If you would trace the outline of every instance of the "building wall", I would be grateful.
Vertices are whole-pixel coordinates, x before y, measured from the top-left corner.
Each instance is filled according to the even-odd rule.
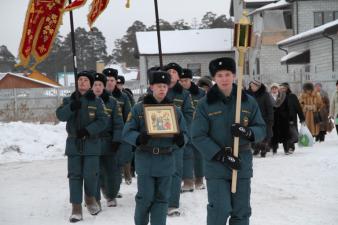
[[[47,88],[48,86],[34,82],[29,80],[25,80],[18,77],[7,75],[1,80],[0,81],[0,89],[4,89],[21,88]]]
[[[278,49],[277,45],[264,45],[261,47],[260,56],[260,66],[261,72],[260,74],[262,82],[269,83],[286,81],[288,79],[286,66],[281,65],[280,61],[281,59],[285,54],[286,53]]]
[[[208,66],[209,66],[209,62],[213,59],[221,57],[230,57],[234,58],[234,52],[229,52],[225,53],[216,53],[204,54],[200,54],[192,55],[194,54],[178,55],[164,55],[163,58],[163,64],[165,65],[171,62],[175,62],[177,63],[184,68],[186,68],[187,64],[194,63],[200,63],[201,65],[201,74],[202,76],[209,75],[209,71]],[[141,85],[147,84],[146,83],[146,81],[147,69],[159,65],[159,61],[158,56],[154,55],[151,56],[141,56],[139,61],[140,65],[140,71]]]
[[[305,82],[321,82],[325,90],[330,93],[335,90],[335,83],[338,78],[338,35],[333,36],[335,39],[334,51],[335,65],[335,69],[336,70],[332,71],[332,63],[331,56],[332,58],[331,41],[326,38],[322,38],[288,47],[289,52],[294,51],[302,51],[308,49],[310,50],[310,70],[308,73],[305,69],[306,65],[289,65],[289,71],[290,77],[294,80],[299,80],[301,85]]]
[[[300,33],[311,29],[314,28],[314,18],[313,14],[314,12],[323,11],[338,11],[338,1],[336,0],[310,0],[308,1],[299,1],[295,2],[293,4],[293,9],[294,25],[295,31],[296,33],[297,21],[296,8],[297,2],[298,2],[298,18],[299,22],[298,33]]]

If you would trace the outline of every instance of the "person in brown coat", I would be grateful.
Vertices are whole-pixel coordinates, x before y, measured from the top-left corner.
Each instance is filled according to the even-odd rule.
[[[305,118],[305,120],[306,124],[312,135],[312,136],[316,137],[319,133],[320,129],[320,125],[321,119],[319,118],[317,113],[319,113],[322,107],[322,99],[319,93],[314,90],[314,85],[311,83],[305,83],[303,86],[303,92],[300,94],[299,101],[301,105]]]
[[[320,83],[316,83],[315,86],[315,91],[319,93],[320,93],[322,100],[323,105],[320,111],[321,120],[323,120],[320,123],[320,130],[318,136],[316,137],[316,141],[322,142],[325,140],[325,136],[329,130],[329,120],[330,100],[328,96],[328,93],[322,89],[322,84]]]

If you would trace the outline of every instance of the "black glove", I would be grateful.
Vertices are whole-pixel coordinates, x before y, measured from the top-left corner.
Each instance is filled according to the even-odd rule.
[[[83,139],[81,138],[89,137],[90,134],[89,133],[85,128],[81,128],[80,130],[77,130],[77,138]]]
[[[242,126],[241,124],[235,123],[231,125],[231,134],[236,137],[241,137],[245,138],[250,141],[254,141],[254,135],[251,129],[247,127]]]
[[[113,140],[111,147],[113,152],[116,152],[117,151],[119,146],[120,146],[121,143],[119,142],[114,142]]]
[[[221,149],[213,158],[213,159],[222,163],[230,168],[230,169],[239,170],[241,169],[240,162],[239,158],[234,156],[232,153],[230,148],[224,148],[226,149]]]
[[[173,138],[173,142],[179,147],[181,148],[183,146],[185,142],[184,140],[184,136],[182,132],[178,133],[180,134],[175,134]]]
[[[71,102],[70,107],[71,111],[79,110],[81,107],[81,101],[79,100],[75,100]]]
[[[142,131],[138,137],[137,137],[136,141],[136,145],[146,145],[148,142],[150,138],[150,136],[146,133],[148,132],[144,131],[143,132]]]

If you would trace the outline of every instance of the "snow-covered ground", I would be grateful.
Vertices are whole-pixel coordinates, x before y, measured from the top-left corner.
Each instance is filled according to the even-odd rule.
[[[68,218],[70,214],[66,161],[63,155],[66,135],[64,124],[52,125],[31,124],[18,122],[4,124],[0,123],[0,225],[16,225],[20,224],[29,225],[57,225],[68,224]],[[252,210],[251,225],[338,225],[338,138],[335,132],[329,135],[325,143],[316,143],[314,147],[297,149],[293,155],[287,156],[280,151],[276,156],[269,155],[265,158],[254,158],[254,177],[252,181]],[[97,216],[90,216],[84,208],[84,220],[78,224],[86,225],[90,224],[105,225],[133,225],[134,197],[136,190],[136,180],[130,185],[123,184],[121,190],[123,198],[118,200],[118,208],[107,208],[103,203],[103,211]],[[206,190],[183,194],[181,200],[183,215],[178,218],[168,218],[167,225],[191,225],[206,224],[206,214],[207,194]]]

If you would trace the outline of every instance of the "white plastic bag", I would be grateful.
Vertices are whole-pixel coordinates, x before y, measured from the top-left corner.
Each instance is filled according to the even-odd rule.
[[[299,133],[299,137],[298,142],[299,147],[312,147],[314,143],[314,138],[313,138],[311,133],[305,123],[302,123],[301,126]]]

